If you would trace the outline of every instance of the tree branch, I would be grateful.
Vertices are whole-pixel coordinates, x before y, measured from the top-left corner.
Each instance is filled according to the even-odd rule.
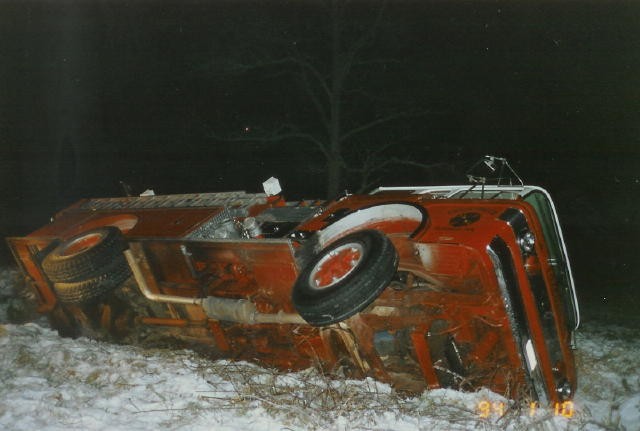
[[[369,26],[368,31],[363,32],[360,36],[351,46],[349,50],[345,53],[344,72],[345,76],[348,75],[354,63],[354,61],[360,50],[364,48],[367,44],[373,40],[382,20],[385,8],[384,3],[378,10],[374,22]]]
[[[380,154],[386,149],[394,144],[388,144],[373,151],[367,151],[361,166],[357,168],[353,167],[348,170],[360,176],[360,185],[357,191],[359,193],[363,192],[369,189],[373,186],[380,183],[381,172],[394,165],[407,166],[418,168],[429,171],[433,171],[439,169],[443,169],[455,171],[455,167],[449,163],[429,163],[419,162],[406,158],[390,157],[384,158],[380,158]],[[374,176],[377,172],[379,174]]]
[[[328,98],[330,97],[331,93],[330,89],[327,83],[326,79],[318,69],[311,63],[298,54],[297,58],[293,60],[303,69],[307,71],[310,75],[314,77],[319,86],[323,91]]]
[[[396,119],[403,118],[407,118],[417,116],[425,115],[431,112],[427,111],[422,112],[402,112],[389,115],[372,121],[368,123],[363,124],[352,129],[344,134],[340,138],[340,142],[343,142],[349,139],[356,134],[361,133],[380,125]]]
[[[322,102],[310,82],[309,79],[308,73],[305,73],[305,69],[300,64],[301,70],[297,73],[301,81],[308,96],[315,107],[321,119],[322,124],[328,129],[328,125],[329,121],[328,117],[327,108]],[[330,98],[329,90],[325,82],[319,74],[313,74],[316,78],[316,80],[328,101]]]
[[[416,167],[426,170],[440,169],[445,168],[451,170],[455,169],[452,164],[443,162],[433,163],[429,163],[417,162],[413,160],[403,159],[394,157],[389,159],[389,163],[393,164]]]
[[[237,143],[249,143],[253,142],[268,143],[275,143],[287,140],[291,140],[295,139],[305,141],[313,144],[327,159],[331,158],[331,154],[329,153],[327,144],[312,134],[300,131],[296,126],[290,125],[284,125],[279,128],[272,130],[255,129],[251,135],[228,136],[224,137],[216,134],[213,132],[209,133],[209,137],[221,140],[221,141]]]

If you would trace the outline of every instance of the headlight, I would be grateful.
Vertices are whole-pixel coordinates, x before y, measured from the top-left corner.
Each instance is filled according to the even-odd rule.
[[[572,394],[571,384],[566,380],[564,380],[558,385],[557,390],[557,392],[559,397],[562,401],[567,400],[571,398]]]
[[[520,247],[523,254],[525,255],[529,255],[533,254],[535,245],[535,237],[533,233],[527,230],[521,234],[518,238],[518,243]]]

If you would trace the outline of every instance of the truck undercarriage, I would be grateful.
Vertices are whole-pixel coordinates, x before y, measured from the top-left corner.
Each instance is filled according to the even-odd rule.
[[[51,223],[27,236],[8,238],[8,243],[23,272],[38,293],[39,309],[63,335],[83,335],[127,342],[177,342],[215,357],[259,362],[285,371],[317,366],[328,372],[339,370],[355,377],[371,376],[393,385],[398,391],[417,392],[444,386],[470,391],[484,386],[512,398],[550,403],[570,399],[577,387],[571,335],[580,322],[573,281],[553,203],[543,189],[527,186],[483,186],[381,188],[368,195],[348,195],[334,201],[287,202],[279,193],[251,193],[240,192],[92,199],[80,201],[56,215]]]

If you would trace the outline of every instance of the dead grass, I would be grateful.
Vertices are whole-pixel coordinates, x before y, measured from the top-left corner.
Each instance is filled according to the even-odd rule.
[[[319,369],[309,369],[298,373],[284,374],[250,364],[219,361],[212,364],[202,364],[198,370],[211,386],[211,390],[199,394],[200,398],[209,402],[214,409],[233,409],[240,415],[245,415],[256,409],[262,409],[272,417],[295,429],[319,430],[324,429],[378,429],[379,422],[403,422],[415,429],[449,429],[510,430],[544,429],[544,424],[552,419],[551,415],[536,417],[535,421],[523,419],[521,408],[515,404],[508,405],[502,418],[495,415],[487,419],[481,418],[475,406],[468,406],[468,400],[451,391],[437,391],[437,395],[427,392],[418,397],[404,397],[387,386],[372,379],[358,380],[339,379],[325,374]],[[215,380],[206,378],[215,375]]]

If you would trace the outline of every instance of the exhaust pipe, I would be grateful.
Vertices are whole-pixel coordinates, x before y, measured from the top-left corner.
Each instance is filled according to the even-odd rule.
[[[210,296],[203,298],[190,298],[154,293],[149,288],[138,261],[131,250],[127,249],[124,253],[141,293],[149,300],[157,302],[187,305],[198,305],[202,307],[208,317],[216,320],[247,324],[273,323],[282,324],[308,324],[299,314],[279,312],[274,314],[258,312],[255,304],[248,300],[217,297]]]

